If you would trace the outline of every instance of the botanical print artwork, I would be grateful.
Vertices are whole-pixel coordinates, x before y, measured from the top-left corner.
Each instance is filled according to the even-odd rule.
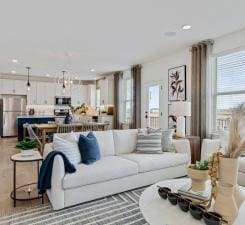
[[[186,100],[186,65],[178,67],[170,69],[169,69],[168,73],[169,89],[169,101],[182,101]]]

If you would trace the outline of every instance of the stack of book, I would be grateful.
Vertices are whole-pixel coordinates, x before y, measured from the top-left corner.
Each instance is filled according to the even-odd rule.
[[[211,196],[211,187],[208,187],[208,185],[204,191],[195,191],[189,186],[182,186],[178,191],[178,193],[182,196],[190,199],[194,201],[199,202],[201,201],[206,202],[210,200]]]

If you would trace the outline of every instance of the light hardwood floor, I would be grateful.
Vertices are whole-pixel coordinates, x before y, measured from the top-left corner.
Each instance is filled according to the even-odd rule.
[[[10,197],[10,193],[13,188],[13,163],[10,159],[11,156],[19,152],[19,150],[14,147],[17,142],[17,138],[0,138],[0,215],[3,214],[14,211],[24,208],[31,207],[34,205],[41,204],[41,199],[34,200],[30,201],[25,201],[23,202],[17,201],[17,205],[14,209],[13,205],[13,201]],[[17,163],[16,169],[17,173],[16,174],[17,180],[16,182],[17,186],[22,185],[33,182],[37,182],[37,176],[36,163]]]

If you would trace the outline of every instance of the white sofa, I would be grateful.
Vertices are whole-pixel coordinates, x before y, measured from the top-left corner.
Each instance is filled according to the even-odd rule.
[[[202,144],[201,155],[201,160],[208,160],[212,154],[212,153],[220,151],[224,153],[224,148],[222,148],[222,142],[218,139],[204,139]],[[245,157],[240,157],[239,159],[239,163],[238,180],[238,184],[245,187]]]
[[[121,130],[95,131],[94,133],[98,141],[102,158],[98,161],[90,165],[78,164],[76,172],[71,174],[65,173],[63,160],[58,154],[54,160],[51,183],[51,189],[47,190],[47,194],[54,210],[57,210],[74,205],[118,193],[144,186],[149,185],[158,181],[168,179],[180,177],[186,175],[186,167],[190,160],[190,148],[189,141],[184,139],[180,140],[173,140],[177,153],[149,154],[140,154],[134,153],[136,147],[137,135],[137,130],[132,129],[130,130]],[[45,144],[44,157],[53,149],[51,144]],[[66,134],[54,134],[61,136]],[[79,136],[80,132],[75,134]]]

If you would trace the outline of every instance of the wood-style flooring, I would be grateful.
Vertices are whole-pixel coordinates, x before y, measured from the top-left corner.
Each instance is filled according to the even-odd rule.
[[[17,142],[17,138],[0,138],[0,215],[6,214],[6,213],[25,208],[30,207],[34,205],[41,204],[41,199],[24,201],[17,201],[17,204],[15,208],[13,206],[13,201],[10,197],[10,194],[13,189],[13,163],[10,159],[11,156],[19,152],[19,150],[15,148]],[[17,163],[16,170],[16,175],[17,179],[16,182],[17,186],[23,185],[28,183],[37,182],[37,166],[35,162],[29,163]]]

